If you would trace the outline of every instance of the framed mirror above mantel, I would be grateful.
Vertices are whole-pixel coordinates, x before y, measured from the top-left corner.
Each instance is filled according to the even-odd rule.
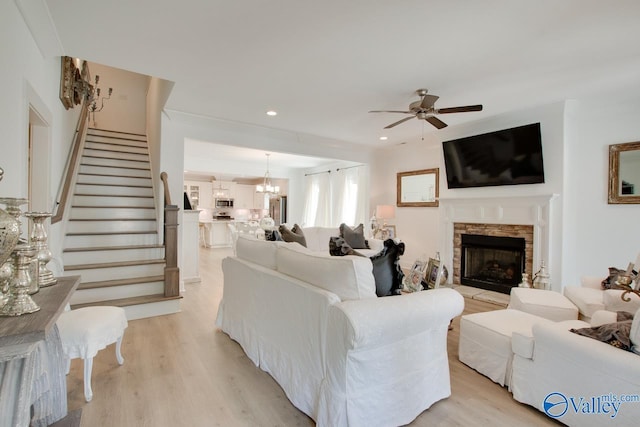
[[[404,172],[397,173],[397,207],[437,207],[439,204],[438,200],[439,194],[439,168],[428,169]]]
[[[608,204],[640,204],[640,142],[629,142],[631,143],[614,144],[609,146],[609,179]]]

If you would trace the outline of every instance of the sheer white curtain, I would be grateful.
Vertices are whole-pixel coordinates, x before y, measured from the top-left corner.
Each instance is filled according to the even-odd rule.
[[[305,193],[306,197],[303,215],[303,222],[304,226],[321,226],[326,227],[330,226],[331,218],[331,190],[330,173],[322,173],[305,176]]]
[[[361,167],[343,168],[338,170],[333,181],[334,207],[333,212],[332,225],[337,226],[343,223],[354,226],[365,222],[366,215],[365,211],[367,192],[366,167],[360,166]]]
[[[306,196],[303,219],[305,226],[337,227],[342,223],[354,226],[366,222],[366,203],[368,195],[368,170],[366,166],[348,168],[341,168],[331,173],[323,173],[306,176],[305,189]]]

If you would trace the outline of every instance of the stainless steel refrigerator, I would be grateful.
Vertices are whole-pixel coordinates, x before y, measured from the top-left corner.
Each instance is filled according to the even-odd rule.
[[[270,217],[274,220],[276,226],[281,224],[287,222],[287,196],[278,196],[269,198],[269,213]]]

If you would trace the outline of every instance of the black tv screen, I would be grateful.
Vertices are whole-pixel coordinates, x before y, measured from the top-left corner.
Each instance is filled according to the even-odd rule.
[[[524,184],[544,183],[544,175],[540,123],[536,123],[527,125],[443,142],[443,148],[448,189],[458,188],[492,186]]]

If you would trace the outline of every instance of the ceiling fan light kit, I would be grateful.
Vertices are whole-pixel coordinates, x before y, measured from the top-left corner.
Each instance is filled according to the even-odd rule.
[[[383,129],[390,129],[411,119],[416,118],[420,120],[425,120],[438,129],[447,128],[447,124],[435,116],[439,114],[443,114],[482,111],[483,107],[481,104],[465,106],[451,107],[438,109],[433,105],[440,97],[433,95],[429,95],[427,89],[419,89],[415,92],[421,99],[410,103],[408,111],[390,110],[373,110],[368,112],[373,113],[393,113],[408,114],[412,115],[388,125]]]

